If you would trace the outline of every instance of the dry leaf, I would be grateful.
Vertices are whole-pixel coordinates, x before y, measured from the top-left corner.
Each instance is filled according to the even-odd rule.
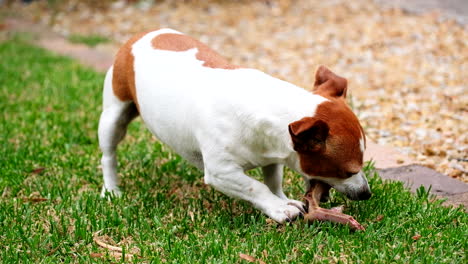
[[[42,173],[45,169],[44,167],[41,167],[34,169],[30,172],[33,174],[38,174]]]
[[[103,254],[101,253],[91,253],[90,256],[92,258],[102,258],[103,256]]]
[[[35,197],[31,198],[27,198],[23,200],[28,201],[35,203],[42,202],[49,200],[47,198],[39,197]]]
[[[384,219],[384,215],[378,215],[375,219],[374,221],[377,222],[379,222],[383,220]]]
[[[123,251],[121,247],[114,246],[106,243],[101,237],[97,236],[97,235],[103,230],[96,232],[93,237],[93,240],[100,246],[104,248],[108,249],[112,251],[122,252]]]
[[[249,255],[248,255],[241,253],[239,255],[240,258],[245,260],[249,262],[255,262],[256,260],[255,258]]]
[[[191,211],[189,211],[189,215],[192,222],[194,222],[194,213]]]
[[[123,251],[122,247],[119,247],[111,245],[105,242],[102,238],[102,237],[97,236],[103,231],[101,230],[96,232],[93,236],[93,240],[100,246],[109,250],[107,253],[108,254],[113,257],[117,259],[121,259],[123,255]],[[125,259],[132,260],[135,256],[134,254],[126,253],[125,254]],[[141,251],[137,248],[136,247],[132,248],[131,252],[137,252]]]
[[[253,263],[257,262],[261,264],[265,264],[265,262],[261,260],[255,258],[249,255],[248,255],[241,253],[239,255],[240,258],[249,262]]]
[[[60,246],[57,247],[49,251],[46,255],[46,256],[50,256],[54,254],[60,247]]]
[[[35,203],[47,201],[49,199],[41,197],[40,193],[36,191],[30,194],[29,197],[22,198],[23,201],[27,202],[31,202]]]

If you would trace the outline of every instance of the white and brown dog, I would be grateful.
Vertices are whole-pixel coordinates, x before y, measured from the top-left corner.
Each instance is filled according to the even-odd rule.
[[[293,219],[301,213],[303,206],[302,202],[288,199],[282,189],[283,165],[289,167],[302,175],[307,185],[313,179],[326,183],[353,199],[368,199],[371,194],[367,181],[362,171],[365,136],[358,120],[345,101],[347,81],[324,67],[318,68],[314,89],[312,93],[294,85],[270,76],[258,70],[231,65],[221,56],[197,40],[171,29],[162,29],[134,36],[118,52],[114,64],[108,71],[104,82],[103,110],[99,125],[99,143],[103,153],[102,166],[104,179],[103,194],[110,193],[119,195],[116,154],[116,147],[123,138],[132,119],[139,115],[153,134],[179,154],[204,172],[204,181],[226,195],[245,200],[279,223]],[[264,183],[247,176],[245,171],[261,166],[264,174]]]

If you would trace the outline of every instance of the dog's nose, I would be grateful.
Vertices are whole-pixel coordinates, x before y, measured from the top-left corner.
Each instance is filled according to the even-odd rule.
[[[369,191],[365,191],[358,194],[358,200],[368,200],[372,195],[373,194]]]
[[[370,190],[366,190],[359,192],[349,193],[348,192],[347,197],[352,200],[367,200],[372,196],[372,192],[371,194]]]

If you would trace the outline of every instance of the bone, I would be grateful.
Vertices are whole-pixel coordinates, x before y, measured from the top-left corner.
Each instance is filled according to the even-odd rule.
[[[323,196],[328,194],[330,186],[321,182],[317,181],[311,181],[309,190],[306,193],[304,197],[306,204],[308,208],[308,212],[304,215],[304,219],[309,222],[318,221],[329,221],[342,224],[347,224],[351,229],[356,230],[365,230],[365,228],[351,216],[343,213],[342,214],[343,206],[331,208],[331,209],[320,208],[319,203]]]

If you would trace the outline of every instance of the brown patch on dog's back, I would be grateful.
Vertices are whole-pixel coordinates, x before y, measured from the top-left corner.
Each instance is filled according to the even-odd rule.
[[[152,41],[152,46],[156,49],[174,51],[185,51],[193,48],[197,48],[198,50],[196,57],[199,60],[204,61],[203,66],[212,68],[229,69],[237,69],[241,67],[231,64],[224,58],[216,52],[204,44],[197,40],[185,35],[180,34],[168,33],[157,35]]]
[[[316,176],[346,178],[351,173],[356,173],[361,170],[363,163],[363,154],[360,147],[360,140],[364,134],[357,118],[343,100],[335,99],[331,99],[320,104],[313,119],[321,120],[327,123],[329,127],[329,133],[326,140],[325,149],[319,152],[312,152],[298,153],[300,161],[301,169],[307,174]]]
[[[123,45],[119,50],[116,56],[114,63],[112,84],[114,95],[122,101],[133,101],[138,109],[139,109],[136,94],[135,82],[134,61],[134,57],[132,53],[132,45],[141,38],[149,32],[144,32],[134,36]]]

